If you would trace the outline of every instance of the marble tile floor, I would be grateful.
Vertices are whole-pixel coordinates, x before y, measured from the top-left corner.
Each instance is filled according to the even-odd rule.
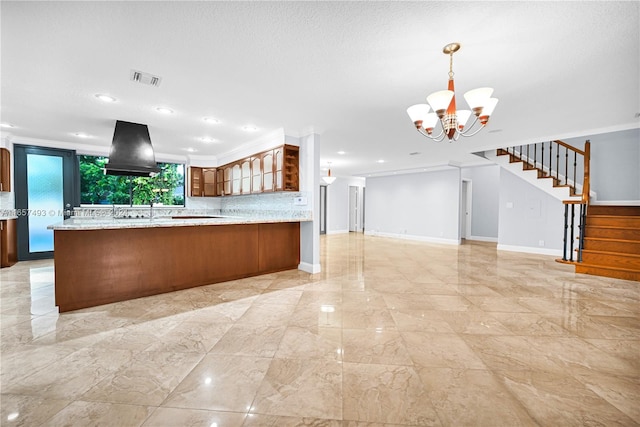
[[[1,426],[350,426],[640,426],[640,283],[576,274],[570,266],[555,263],[553,257],[497,251],[494,244],[471,242],[457,247],[351,234],[323,236],[321,242],[323,272],[314,276],[294,270],[60,314],[54,304],[53,261],[22,262],[0,271]]]

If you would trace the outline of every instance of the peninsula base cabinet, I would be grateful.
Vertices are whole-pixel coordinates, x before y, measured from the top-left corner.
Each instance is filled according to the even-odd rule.
[[[17,238],[16,219],[4,219],[0,221],[0,267],[9,267],[13,265],[17,262]]]
[[[265,223],[144,228],[74,230],[54,230],[55,296],[56,304],[62,312],[232,280],[297,268],[300,261],[300,222],[282,222],[278,223]]]

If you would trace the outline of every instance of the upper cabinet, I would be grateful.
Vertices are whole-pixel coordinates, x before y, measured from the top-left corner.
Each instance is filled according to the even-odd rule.
[[[299,191],[299,147],[284,145],[246,158],[241,160],[214,168],[190,167],[190,193],[191,197],[206,196],[214,196],[235,195],[279,191]]]
[[[202,168],[202,174],[203,190],[202,195],[204,196],[211,197],[216,195],[216,168]]]
[[[10,165],[11,163],[9,150],[5,148],[0,148],[0,191],[8,192],[11,191],[11,180]]]
[[[191,167],[188,169],[189,181],[189,195],[192,197],[198,197],[203,196],[203,189],[202,168],[198,167]]]

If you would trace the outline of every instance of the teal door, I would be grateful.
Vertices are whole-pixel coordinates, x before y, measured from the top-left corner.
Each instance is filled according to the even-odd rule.
[[[75,193],[77,172],[75,151],[14,145],[15,159],[15,190],[16,212],[18,216],[18,260],[27,260],[51,258],[54,252],[54,244],[53,231],[48,229],[48,226],[62,221],[71,214],[73,207],[77,205]]]

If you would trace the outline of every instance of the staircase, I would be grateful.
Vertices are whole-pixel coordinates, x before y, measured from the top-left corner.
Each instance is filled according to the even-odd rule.
[[[575,263],[576,273],[582,273],[622,279],[640,281],[640,206],[618,206],[590,205],[587,210],[583,241],[582,262]]]

